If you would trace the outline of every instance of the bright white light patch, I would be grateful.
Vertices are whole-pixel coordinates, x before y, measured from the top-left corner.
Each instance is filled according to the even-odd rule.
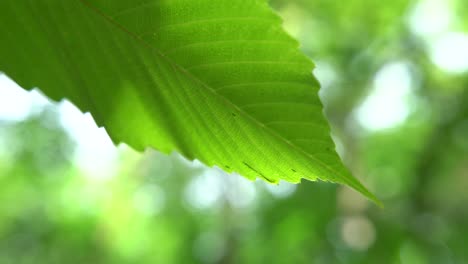
[[[428,37],[438,34],[447,30],[451,24],[452,16],[452,11],[450,7],[450,1],[446,0],[423,0],[418,2],[412,11],[409,18],[409,24],[411,29],[415,34]]]
[[[357,119],[362,126],[369,130],[379,130],[393,127],[405,121],[410,111],[408,101],[411,94],[412,79],[409,67],[405,62],[395,62],[383,66],[376,74],[373,85],[373,90],[355,112]]]
[[[239,209],[245,209],[252,205],[255,199],[256,191],[251,182],[237,174],[229,174],[216,167],[212,168],[206,168],[204,173],[194,178],[187,186],[185,190],[185,197],[187,201],[193,208],[200,209],[214,209],[220,205],[222,201],[228,202],[232,206]]]
[[[197,209],[208,209],[216,207],[219,203],[223,195],[223,191],[222,188],[223,184],[223,180],[221,176],[216,170],[212,169],[208,169],[201,175],[197,176],[190,182],[186,188],[185,193],[185,197],[188,203],[193,207]]]
[[[84,114],[75,106],[68,101],[64,100],[59,105],[60,120],[62,124],[67,131],[77,143],[77,149],[75,155],[76,162],[84,171],[87,176],[96,179],[107,179],[113,176],[115,172],[115,161],[118,154],[117,149],[104,129],[97,126],[92,116],[88,113]]]
[[[319,81],[321,85],[322,89],[320,89],[320,92],[322,92],[323,88],[327,88],[336,81],[338,75],[336,71],[332,65],[331,64],[324,61],[317,61],[315,62],[316,66],[313,71],[315,76]]]
[[[250,206],[254,202],[256,194],[256,190],[254,186],[251,181],[250,181],[238,174],[232,174],[230,175],[224,172],[220,172],[230,179],[224,179],[229,181],[229,185],[230,187],[225,190],[228,200],[231,205],[236,208],[246,208]]]
[[[284,181],[280,181],[278,185],[273,185],[265,182],[265,186],[268,191],[274,196],[278,198],[286,198],[293,194],[295,192],[296,188],[296,184],[290,183]]]
[[[35,90],[29,92],[25,90],[20,87],[12,80],[5,75],[0,73],[0,120],[16,121],[20,121],[26,118],[31,112],[35,108],[40,108],[45,105],[49,103],[47,99],[41,94]]]
[[[58,112],[60,120],[66,131],[77,142],[77,150],[75,154],[75,160],[80,168],[83,169],[86,175],[95,178],[107,178],[114,175],[115,165],[115,160],[117,156],[117,150],[103,128],[98,128],[90,114],[84,114],[68,101],[62,101],[58,106]],[[26,118],[30,113],[41,109],[46,105],[52,103],[43,94],[36,90],[29,92],[23,89],[5,75],[0,73],[0,120],[20,121]]]
[[[431,42],[430,49],[430,56],[432,61],[440,68],[445,71],[453,73],[462,73],[468,71],[468,34],[466,33],[449,32],[442,35]]]

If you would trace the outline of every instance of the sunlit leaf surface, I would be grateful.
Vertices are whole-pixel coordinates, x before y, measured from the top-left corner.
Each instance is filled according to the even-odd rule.
[[[115,143],[124,142],[140,151],[149,146],[166,153],[176,151],[191,159],[198,159],[210,166],[216,165],[227,171],[235,171],[250,179],[261,177],[270,182],[277,182],[281,179],[298,183],[302,178],[347,184],[371,199],[377,201],[344,167],[335,151],[328,125],[322,114],[322,107],[317,94],[319,86],[311,74],[313,64],[298,51],[298,43],[281,30],[281,22],[264,1],[200,0],[150,0],[128,1],[119,0],[71,1],[56,0],[14,1],[0,1],[0,24],[9,26],[0,26],[0,69],[26,89],[37,87],[54,100],[69,99],[83,111],[91,112],[97,123],[105,127]]]

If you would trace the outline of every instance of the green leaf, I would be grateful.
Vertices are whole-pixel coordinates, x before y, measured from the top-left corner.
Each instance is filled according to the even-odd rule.
[[[378,203],[377,199],[351,175],[341,163],[329,134],[329,127],[322,114],[322,106],[317,94],[319,86],[311,73],[313,65],[298,49],[298,43],[282,31],[280,18],[262,0],[96,0],[92,1],[36,0],[2,0],[0,4],[0,69],[26,89],[38,87],[53,100],[69,99],[83,111],[89,111],[99,125],[104,126],[115,143],[124,142],[140,151],[149,146],[166,153],[176,151],[191,159],[198,159],[210,166],[216,165],[227,171],[235,171],[250,179],[261,177],[270,182],[277,182],[281,179],[291,182],[299,182],[301,178],[346,184]]]

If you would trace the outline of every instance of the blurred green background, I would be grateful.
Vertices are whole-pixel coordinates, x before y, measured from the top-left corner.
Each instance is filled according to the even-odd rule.
[[[15,263],[318,263],[468,263],[468,6],[465,0],[380,1],[376,0],[275,0],[270,3],[283,16],[285,29],[300,40],[302,50],[316,62],[315,73],[322,84],[321,94],[339,152],[347,166],[385,203],[385,209],[378,208],[348,188],[326,183],[313,183],[269,185],[261,181],[250,182],[237,175],[228,175],[217,169],[209,169],[196,162],[188,162],[176,154],[164,155],[154,151],[138,153],[125,146],[114,147],[103,129],[98,129],[89,115],[83,115],[69,103],[52,104],[37,92],[25,93],[4,75],[0,75],[0,228],[0,264]]]

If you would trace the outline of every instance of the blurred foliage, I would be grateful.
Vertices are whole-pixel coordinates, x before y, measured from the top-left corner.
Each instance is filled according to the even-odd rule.
[[[153,151],[141,155],[121,146],[115,175],[108,179],[97,179],[86,174],[74,161],[76,145],[62,127],[54,109],[48,107],[20,122],[0,121],[0,264],[9,263],[468,263],[468,139],[468,74],[448,72],[437,65],[432,58],[430,46],[435,37],[415,33],[411,26],[411,14],[420,2],[359,0],[340,1],[276,0],[271,3],[284,18],[285,27],[301,41],[303,50],[318,62],[317,73],[324,87],[321,93],[342,157],[355,175],[363,179],[385,203],[385,209],[378,209],[350,189],[325,183],[304,182],[297,186],[285,184],[270,186],[262,182],[248,183],[242,178],[188,162],[175,155],[166,156]],[[359,119],[357,111],[375,89],[375,80],[381,70],[395,61],[408,66],[411,83],[411,98],[406,104],[410,111],[404,120],[384,129],[368,129]],[[467,30],[468,10],[463,0],[449,1],[454,13],[449,31]]]

